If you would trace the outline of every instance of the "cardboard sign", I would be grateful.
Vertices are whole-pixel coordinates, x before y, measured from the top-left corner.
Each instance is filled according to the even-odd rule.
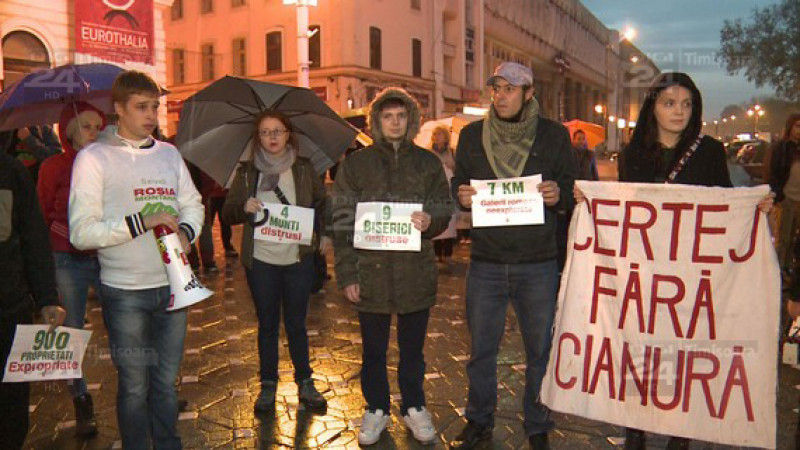
[[[254,229],[254,239],[285,244],[292,244],[311,245],[313,233],[315,211],[313,209],[289,205],[264,203],[264,214],[268,214],[266,223]]]
[[[373,202],[363,202],[357,204],[354,234],[354,247],[367,250],[412,251],[421,251],[421,232],[415,228],[411,220],[411,214],[416,211],[422,211],[422,203],[395,203]]]
[[[54,380],[78,378],[82,377],[82,363],[85,352],[92,333],[91,331],[58,326],[54,332],[48,332],[49,325],[17,325],[14,339],[10,353],[6,362],[3,382],[21,382]]]
[[[553,410],[650,432],[736,446],[775,448],[778,335],[781,294],[779,266],[769,233],[766,214],[758,210],[757,204],[769,191],[768,185],[754,188],[726,188],[673,185],[577,181],[587,200],[576,206],[570,226],[567,258],[561,282],[550,357],[541,393],[542,402]]]
[[[538,191],[536,186],[542,182],[541,174],[526,177],[492,180],[471,180],[470,184],[477,190],[477,194],[473,196],[472,211],[472,226],[477,227],[490,227],[520,225],[535,225],[544,223],[544,206],[543,197]]]

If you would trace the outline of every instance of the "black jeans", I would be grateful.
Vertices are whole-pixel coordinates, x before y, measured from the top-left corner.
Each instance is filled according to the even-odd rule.
[[[29,383],[0,383],[0,406],[2,404],[3,418],[0,422],[0,438],[3,448],[14,449],[21,449],[28,433],[29,419],[28,409],[29,401]],[[11,348],[17,324],[28,324],[32,323],[30,315],[26,313],[9,317],[0,317],[0,360],[4,363],[0,367],[0,380],[4,375],[5,363]]]
[[[221,214],[222,208],[225,202],[225,197],[213,197],[208,199],[205,212],[206,215],[200,237],[198,240],[201,258],[204,266],[211,266],[214,262],[214,247],[212,235],[212,230],[215,216],[219,218],[222,243],[225,250],[232,250],[233,246],[231,242],[232,234],[231,225],[223,220]]]
[[[314,278],[313,257],[309,254],[298,263],[286,266],[273,265],[253,259],[252,268],[245,271],[255,306],[259,324],[258,329],[258,348],[260,364],[260,381],[278,381],[279,340],[281,311],[283,309],[283,321],[288,340],[290,354],[295,371],[295,381],[299,382],[310,377],[312,373],[309,361],[309,342],[307,333],[306,322],[311,286]]]
[[[363,346],[361,378],[362,392],[370,411],[381,410],[388,414],[390,406],[390,394],[387,371],[387,353],[392,315],[358,312]],[[398,382],[402,397],[401,411],[404,416],[408,408],[425,406],[425,397],[423,387],[425,366],[423,350],[430,310],[426,309],[418,312],[397,315],[397,337],[399,349]]]
[[[453,244],[455,240],[454,238],[450,238],[446,239],[439,239],[433,240],[435,253],[438,259],[442,260],[446,258],[452,257],[453,253]]]

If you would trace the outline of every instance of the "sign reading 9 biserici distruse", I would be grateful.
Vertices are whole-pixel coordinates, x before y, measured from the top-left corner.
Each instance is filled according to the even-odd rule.
[[[411,220],[411,213],[422,210],[422,203],[416,203],[360,202],[356,208],[356,213],[354,235],[354,247],[367,250],[412,251],[421,251],[421,233],[414,226]]]

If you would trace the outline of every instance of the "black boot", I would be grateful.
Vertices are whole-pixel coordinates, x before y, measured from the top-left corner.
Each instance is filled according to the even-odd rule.
[[[688,450],[691,442],[691,440],[686,438],[676,437],[670,437],[666,446],[666,450]]]
[[[468,421],[467,425],[455,439],[449,443],[449,448],[452,450],[467,450],[475,448],[481,441],[491,439],[492,435],[492,427],[488,426],[484,426],[471,421]]]
[[[626,428],[626,436],[624,450],[646,450],[646,439],[644,431],[630,428]]]
[[[73,403],[75,408],[76,426],[76,435],[87,437],[97,435],[97,426],[94,413],[92,397],[87,393],[73,398]]]
[[[545,433],[536,434],[529,436],[529,444],[531,450],[549,450],[550,448],[548,439],[548,435],[545,431]]]

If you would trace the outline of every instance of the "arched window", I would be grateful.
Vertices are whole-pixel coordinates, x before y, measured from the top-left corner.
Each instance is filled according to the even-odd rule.
[[[7,86],[17,81],[29,73],[42,69],[46,69],[51,67],[48,53],[46,47],[38,38],[29,32],[21,31],[13,31],[2,38],[2,49],[4,73],[4,85]]]

